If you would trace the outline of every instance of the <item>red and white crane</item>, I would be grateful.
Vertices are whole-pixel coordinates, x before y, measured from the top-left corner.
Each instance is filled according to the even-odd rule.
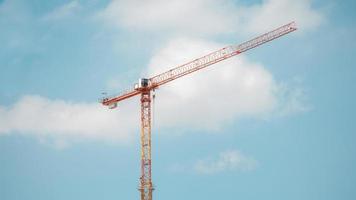
[[[153,186],[151,177],[151,99],[152,97],[150,92],[169,82],[224,60],[237,55],[251,49],[282,36],[294,31],[297,30],[295,22],[291,22],[274,30],[259,36],[241,44],[228,46],[204,56],[155,76],[150,78],[141,78],[138,83],[136,83],[132,89],[114,97],[106,97],[101,100],[102,104],[112,109],[117,107],[117,103],[121,101],[137,95],[141,95],[141,132],[140,136],[141,140],[141,173],[139,190],[141,193],[141,200],[152,200],[152,196]]]

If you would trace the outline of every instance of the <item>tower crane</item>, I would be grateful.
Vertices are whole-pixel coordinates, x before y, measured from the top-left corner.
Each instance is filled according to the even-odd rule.
[[[115,96],[101,99],[101,103],[105,106],[107,106],[112,109],[117,107],[117,103],[121,101],[137,95],[141,96],[140,100],[141,104],[141,131],[140,135],[141,149],[141,172],[139,190],[141,194],[141,200],[152,200],[152,193],[154,189],[152,182],[151,165],[151,92],[163,85],[174,80],[212,65],[242,53],[294,31],[297,30],[295,22],[292,22],[238,45],[234,45],[228,46],[201,57],[157,75],[150,78],[142,78],[136,83],[132,89]]]

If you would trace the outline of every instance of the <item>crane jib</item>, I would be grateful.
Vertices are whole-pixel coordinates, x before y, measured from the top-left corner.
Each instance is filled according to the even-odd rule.
[[[274,30],[259,36],[255,38],[241,44],[228,46],[204,56],[177,67],[148,79],[150,83],[144,88],[138,88],[134,87],[127,91],[115,96],[101,99],[101,104],[108,106],[112,105],[115,103],[139,94],[140,94],[142,90],[148,90],[156,88],[164,84],[181,77],[214,64],[249,50],[270,41],[289,33],[293,31],[297,30],[295,22],[291,22]]]
[[[185,75],[206,67],[246,51],[277,38],[288,33],[296,30],[296,26],[294,22],[293,22],[279,28],[264,34],[253,39],[243,43],[239,45],[229,46],[221,49],[187,63],[172,69],[159,75],[155,76],[150,79],[152,86],[159,86],[177,78],[181,77]]]

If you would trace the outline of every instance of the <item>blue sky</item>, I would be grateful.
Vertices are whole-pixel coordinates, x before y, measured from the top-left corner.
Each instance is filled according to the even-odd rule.
[[[306,0],[226,1],[198,0],[193,2],[182,0],[141,2],[124,0],[50,1],[0,0],[0,139],[0,200],[30,199],[138,199],[139,155],[139,100],[135,98],[122,102],[117,110],[108,110],[97,102],[103,91],[113,94],[130,86],[141,76],[149,76],[224,46],[238,43],[293,20],[297,22],[299,30],[244,54],[163,87],[157,91],[153,133],[153,165],[154,199],[324,199],[356,199],[355,155],[356,151],[354,118],[356,97],[355,92],[355,13],[356,3],[352,1],[330,1]]]

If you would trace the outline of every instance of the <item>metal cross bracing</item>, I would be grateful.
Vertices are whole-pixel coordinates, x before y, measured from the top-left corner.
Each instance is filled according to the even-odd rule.
[[[133,88],[118,95],[110,97],[106,97],[100,100],[102,104],[111,108],[117,108],[117,103],[123,100],[141,94],[141,133],[140,137],[141,141],[141,171],[139,191],[141,192],[141,200],[152,200],[152,191],[154,190],[152,182],[151,138],[151,91],[153,91],[157,88],[171,81],[219,62],[249,50],[270,41],[294,31],[297,30],[295,22],[291,22],[274,30],[259,36],[253,39],[238,45],[234,45],[228,46],[204,56],[155,76],[148,79],[145,78],[139,79],[139,82],[135,84]]]
[[[150,90],[146,90],[141,93],[141,136],[140,134],[141,140],[141,170],[140,185],[139,189],[141,192],[141,200],[152,200],[152,194],[153,188],[151,176],[152,171],[151,170],[151,94]]]

